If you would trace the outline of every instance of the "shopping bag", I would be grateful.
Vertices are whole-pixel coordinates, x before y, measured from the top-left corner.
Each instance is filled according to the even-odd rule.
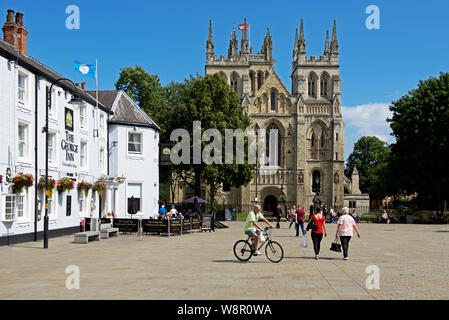
[[[330,251],[331,249],[331,251],[340,252],[342,251],[341,246],[340,240],[338,236],[331,245]]]
[[[262,231],[259,236],[259,240],[260,242],[264,242],[265,240],[265,238]]]
[[[307,237],[308,236],[304,235],[301,240],[300,242],[300,246],[306,248],[307,248]]]

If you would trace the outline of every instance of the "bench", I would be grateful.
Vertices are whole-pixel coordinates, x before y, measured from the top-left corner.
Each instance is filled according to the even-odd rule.
[[[100,240],[100,232],[96,231],[86,231],[84,232],[76,233],[74,238],[74,242],[76,243],[80,243],[84,244],[94,240]]]
[[[113,228],[111,224],[110,223],[100,224],[101,239],[108,239],[112,236],[118,236],[119,230],[118,228]]]

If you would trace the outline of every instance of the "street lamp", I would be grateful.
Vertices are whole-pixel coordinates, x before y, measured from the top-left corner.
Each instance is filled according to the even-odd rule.
[[[256,165],[255,172],[256,170],[255,178],[256,182],[255,180],[256,190],[255,201],[256,205],[258,201],[258,166],[259,162],[258,151],[258,132],[257,127],[255,131],[256,139]]]
[[[76,92],[77,88],[75,84],[69,79],[65,78],[60,78],[55,80],[47,91],[46,118],[45,126],[44,130],[46,135],[46,152],[45,157],[46,161],[45,172],[45,205],[44,228],[44,248],[48,248],[48,224],[49,220],[48,215],[48,198],[49,194],[48,185],[48,171],[49,161],[48,157],[49,153],[48,145],[49,133],[48,127],[49,123],[49,108],[51,108],[51,95],[52,89],[55,84],[61,81],[68,81],[72,84],[75,89],[74,92],[75,92],[68,104],[75,105],[82,105],[83,101],[81,100]]]

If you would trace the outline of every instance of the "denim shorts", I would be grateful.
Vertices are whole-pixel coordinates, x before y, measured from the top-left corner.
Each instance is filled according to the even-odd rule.
[[[260,230],[251,229],[247,231],[245,231],[245,234],[251,237],[252,237],[257,233],[259,236],[261,232]]]

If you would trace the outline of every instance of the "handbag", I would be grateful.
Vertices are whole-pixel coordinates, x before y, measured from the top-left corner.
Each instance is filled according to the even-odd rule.
[[[309,222],[306,228],[306,231],[312,230],[314,231],[318,230],[318,228],[313,218],[309,221]]]
[[[307,248],[307,237],[308,236],[304,235],[301,240],[300,242],[300,246],[306,248]]]
[[[341,245],[339,237],[336,237],[336,238],[332,244],[331,245],[330,251],[331,249],[331,251],[340,252],[342,251],[341,246]]]

